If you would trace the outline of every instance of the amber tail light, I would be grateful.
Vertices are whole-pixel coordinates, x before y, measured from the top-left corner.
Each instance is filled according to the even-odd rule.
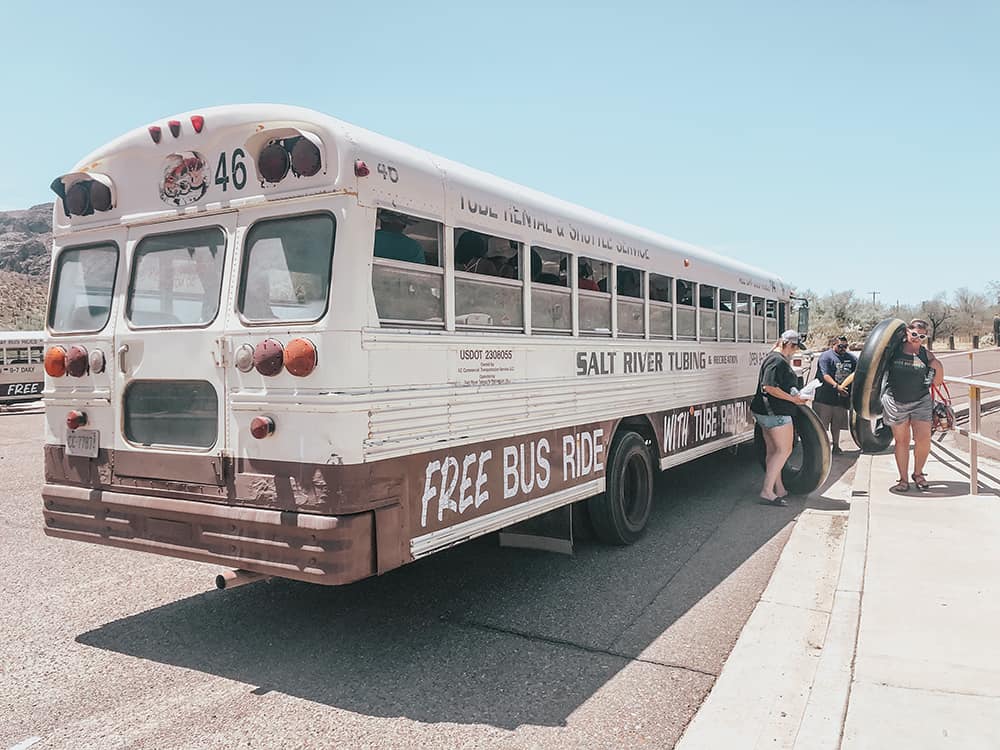
[[[62,377],[66,372],[66,350],[60,346],[52,346],[46,351],[44,359],[44,368],[46,373],[51,377]]]

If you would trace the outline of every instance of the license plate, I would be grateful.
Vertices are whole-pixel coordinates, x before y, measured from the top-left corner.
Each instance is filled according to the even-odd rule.
[[[66,445],[66,451],[67,455],[95,458],[98,456],[99,442],[99,431],[95,430],[79,429],[67,432]]]

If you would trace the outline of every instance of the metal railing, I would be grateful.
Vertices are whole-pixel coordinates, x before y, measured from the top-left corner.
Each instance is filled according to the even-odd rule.
[[[936,355],[940,360],[951,359],[958,357],[967,357],[969,373],[968,377],[945,375],[944,382],[969,387],[969,429],[956,428],[958,432],[969,439],[970,473],[970,494],[979,495],[978,469],[979,445],[982,444],[1000,450],[1000,442],[981,434],[982,408],[982,395],[984,391],[1000,390],[1000,383],[979,379],[984,376],[1000,373],[1000,368],[976,373],[974,358],[976,354],[1000,351],[1000,348],[994,347],[950,354]]]

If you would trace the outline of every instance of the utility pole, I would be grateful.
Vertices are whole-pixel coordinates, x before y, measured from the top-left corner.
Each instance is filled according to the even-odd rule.
[[[870,291],[872,292],[868,292],[872,295],[873,303],[873,308],[876,304],[876,296],[881,293],[878,291]]]

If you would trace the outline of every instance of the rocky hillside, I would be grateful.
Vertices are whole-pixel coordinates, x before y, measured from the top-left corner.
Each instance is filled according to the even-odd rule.
[[[52,203],[34,206],[25,210],[0,212],[0,330],[14,330],[37,329],[43,325],[50,260]]]

